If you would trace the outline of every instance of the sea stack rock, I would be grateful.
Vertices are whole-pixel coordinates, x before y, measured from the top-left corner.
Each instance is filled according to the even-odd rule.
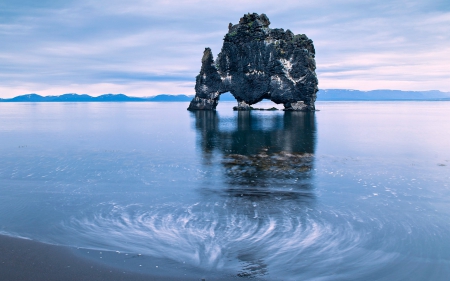
[[[315,52],[313,41],[303,34],[294,35],[290,30],[276,29],[269,28],[270,22],[266,14],[245,14],[236,25],[230,24],[221,50],[215,62],[210,48],[205,48],[202,59],[202,64],[200,72],[196,79],[195,89],[196,93],[187,110],[215,110],[221,93],[230,92],[236,99],[238,103],[237,110],[250,110],[252,105],[264,99],[268,99],[278,104],[283,104],[286,110],[310,111],[315,109],[316,94],[318,90],[318,81],[315,71]]]

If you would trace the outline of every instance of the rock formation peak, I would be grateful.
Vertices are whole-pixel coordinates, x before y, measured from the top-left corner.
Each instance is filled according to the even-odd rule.
[[[289,30],[269,28],[270,22],[269,18],[264,14],[244,14],[237,24],[229,23],[228,32],[225,36],[222,48],[215,61],[210,48],[205,48],[203,55],[200,73],[196,78],[195,90],[196,94],[189,106],[188,110],[214,110],[222,93],[229,92],[235,97],[238,103],[237,110],[249,110],[250,106],[264,99],[268,99],[278,104],[283,104],[286,110],[315,110],[314,105],[318,88],[318,81],[315,72],[315,52],[313,41],[303,34],[296,35]]]

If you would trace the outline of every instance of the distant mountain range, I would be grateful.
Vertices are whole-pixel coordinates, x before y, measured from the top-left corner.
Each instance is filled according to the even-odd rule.
[[[328,89],[324,90],[320,90],[318,93],[317,101],[391,101],[412,100],[450,100],[450,92],[443,92],[435,90],[433,91],[411,91],[389,90],[383,90],[361,91],[357,90],[337,89]]]
[[[450,100],[450,93],[437,91],[410,91],[388,90],[380,90],[366,91],[339,89],[327,89],[318,91],[317,101],[381,101],[422,100]],[[35,94],[27,94],[8,99],[0,99],[0,102],[188,102],[192,100],[193,96],[181,95],[159,95],[152,97],[130,97],[123,94],[107,94],[95,97],[84,94],[65,94],[58,96],[42,96]],[[229,93],[225,93],[220,96],[220,101],[235,101],[234,97]]]
[[[147,101],[153,102],[188,101],[192,100],[192,95],[191,97],[184,95],[160,95],[153,97],[130,97],[123,94],[107,94],[96,97],[94,97],[84,94],[81,95],[77,94],[65,94],[58,96],[42,96],[35,94],[28,94],[19,96],[9,99],[0,99],[0,102],[149,102]]]

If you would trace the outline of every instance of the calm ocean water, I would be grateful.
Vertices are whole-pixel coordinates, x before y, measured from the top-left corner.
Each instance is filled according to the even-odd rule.
[[[1,103],[0,109],[0,234],[24,237],[47,243],[76,247],[80,255],[132,270],[180,277],[185,274],[209,279],[239,277],[273,280],[448,280],[450,271],[450,102],[319,102],[315,113],[271,111],[233,112],[232,103],[222,102],[216,112],[187,112],[187,103]]]

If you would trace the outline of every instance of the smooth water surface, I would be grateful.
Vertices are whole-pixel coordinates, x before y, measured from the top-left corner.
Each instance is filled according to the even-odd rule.
[[[450,112],[450,102],[317,102],[318,113],[271,111],[233,112],[231,103],[220,103],[217,112],[188,112],[184,103],[0,103],[0,233],[28,238],[43,242],[81,248],[87,257],[90,249],[110,252],[108,262],[127,261],[127,268],[154,273],[156,267],[163,275],[200,274],[204,277],[251,277],[270,280],[447,280],[450,275]],[[134,262],[126,257],[147,257]]]

